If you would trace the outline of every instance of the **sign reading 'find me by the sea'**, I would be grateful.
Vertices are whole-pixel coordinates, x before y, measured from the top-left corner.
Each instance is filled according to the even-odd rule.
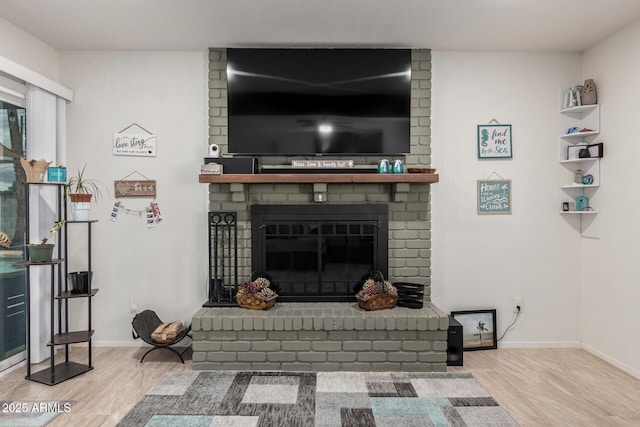
[[[156,144],[157,140],[156,135],[150,134],[131,134],[115,133],[113,136],[113,154],[116,155],[141,156],[156,157]]]
[[[478,190],[478,203],[477,207],[479,215],[494,214],[511,214],[511,180],[477,180]]]
[[[495,124],[497,125],[478,125],[478,159],[493,158],[512,158],[512,144],[511,125]]]

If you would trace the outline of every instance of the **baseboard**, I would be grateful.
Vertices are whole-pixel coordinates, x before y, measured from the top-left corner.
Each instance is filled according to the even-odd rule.
[[[133,341],[92,341],[93,347],[147,347],[150,345],[140,339]],[[183,347],[189,345],[190,341],[189,336],[184,339],[184,345],[177,345],[177,347]]]
[[[502,348],[506,349],[511,348],[521,348],[525,349],[530,348],[582,348],[582,343],[577,341],[533,341],[508,341],[504,342],[502,341],[498,343],[498,348]]]
[[[583,344],[583,348],[590,353],[599,358],[607,362],[621,370],[633,376],[638,379],[640,379],[640,370],[634,368],[626,364],[621,362],[614,358],[587,344]]]
[[[96,347],[141,347],[149,345],[141,340],[137,340],[133,341],[92,341],[92,344]]]

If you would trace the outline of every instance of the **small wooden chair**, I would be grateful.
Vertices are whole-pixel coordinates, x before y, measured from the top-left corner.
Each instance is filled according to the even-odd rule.
[[[140,339],[153,346],[153,347],[142,356],[140,363],[142,363],[147,355],[154,350],[163,349],[167,349],[175,353],[180,359],[183,364],[184,364],[183,354],[187,351],[189,347],[185,348],[181,353],[171,347],[177,344],[187,336],[191,339],[191,325],[185,327],[183,331],[179,333],[175,340],[169,343],[159,343],[154,341],[151,336],[155,329],[163,323],[154,311],[150,310],[144,310],[136,315],[132,322],[132,335],[134,339]]]

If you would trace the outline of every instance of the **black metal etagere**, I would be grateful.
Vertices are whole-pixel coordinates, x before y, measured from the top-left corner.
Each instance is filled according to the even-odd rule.
[[[14,264],[18,267],[25,267],[27,271],[26,308],[26,327],[27,333],[26,351],[27,379],[49,385],[54,385],[89,371],[93,369],[92,360],[92,345],[91,340],[94,333],[92,326],[92,298],[97,294],[98,289],[89,288],[87,293],[75,293],[70,291],[68,273],[68,256],[69,242],[68,227],[77,224],[87,224],[87,269],[89,280],[92,274],[91,250],[92,242],[92,226],[97,220],[81,221],[67,220],[67,211],[63,193],[64,183],[27,183],[26,212],[27,218],[26,231],[27,241],[31,238],[29,226],[30,208],[29,202],[31,186],[57,186],[55,221],[65,220],[65,225],[63,229],[62,236],[57,245],[57,258],[45,263],[35,263],[27,260]],[[51,269],[50,288],[51,295],[50,302],[50,339],[47,344],[50,348],[50,354],[49,367],[34,373],[31,358],[31,313],[30,296],[31,278],[30,269],[48,265]],[[87,330],[69,331],[69,300],[83,298],[87,300],[88,307]],[[88,359],[87,363],[79,363],[70,360],[69,345],[87,342],[87,351]],[[64,360],[56,364],[56,350],[57,346],[64,346]]]

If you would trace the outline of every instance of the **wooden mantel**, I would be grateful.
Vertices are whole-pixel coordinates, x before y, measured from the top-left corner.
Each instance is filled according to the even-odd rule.
[[[402,174],[382,174],[374,173],[352,174],[345,173],[293,174],[269,174],[199,174],[199,183],[241,183],[245,184],[260,183],[321,183],[338,184],[351,183],[374,184],[392,184],[405,183],[428,184],[437,183],[439,180],[439,174],[406,173]]]

